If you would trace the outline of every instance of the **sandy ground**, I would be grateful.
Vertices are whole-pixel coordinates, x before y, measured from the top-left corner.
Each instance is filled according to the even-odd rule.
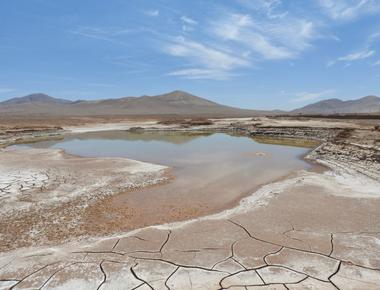
[[[6,227],[5,236],[10,232],[18,249],[0,253],[0,289],[205,289],[380,289],[380,197],[377,161],[366,162],[361,155],[357,157],[357,164],[364,168],[358,171],[350,156],[351,151],[345,153],[343,149],[354,144],[323,144],[321,152],[333,152],[320,161],[332,169],[324,172],[310,172],[300,171],[293,177],[264,186],[240,202],[238,206],[214,215],[187,221],[139,229],[123,234],[101,238],[94,238],[53,246],[19,248],[17,231],[13,232],[17,225],[2,223],[1,228]],[[2,190],[6,198],[13,199],[18,209],[28,208],[22,197],[23,186],[41,188],[46,180],[43,172],[36,172],[25,162],[25,168],[17,168],[10,174],[1,174]],[[63,157],[59,152],[52,153],[48,150],[40,154],[51,154],[50,161],[66,159],[64,171],[76,170],[73,174],[88,174],[86,179],[83,175],[77,180],[88,185],[96,184],[100,176],[114,177],[112,162],[106,160],[90,159],[83,163],[74,157]],[[4,161],[25,157],[6,150],[0,153],[0,168]],[[162,167],[153,167],[139,163],[145,173],[154,171],[157,179],[162,178]],[[137,165],[132,161],[125,161],[125,174],[132,177],[140,171],[132,170]],[[70,200],[66,190],[61,190],[60,174],[58,169],[54,176],[59,179],[54,191]],[[350,137],[350,142],[359,142],[370,131],[358,131]],[[365,142],[359,146],[370,146],[372,151],[377,150],[376,139],[372,142]],[[338,125],[318,121],[317,127],[334,127]],[[333,158],[336,148],[343,150],[343,157]],[[92,171],[82,170],[87,167],[103,174],[93,175]],[[103,186],[98,186],[93,192],[102,194]],[[372,125],[360,125],[360,129],[369,130]],[[50,206],[53,201],[44,201],[42,197],[42,210],[45,203]],[[10,209],[3,206],[2,211],[6,215]],[[364,167],[372,166],[371,175]],[[56,232],[60,231],[59,223],[64,221],[57,221]],[[70,158],[79,163],[73,166]],[[339,121],[342,128],[349,126]],[[17,170],[26,170],[20,176]],[[85,187],[81,183],[75,189]],[[99,162],[98,167],[90,162]]]
[[[151,186],[168,181],[168,167],[121,158],[85,158],[68,155],[61,150],[53,149],[3,149],[0,153],[0,250],[2,251],[34,244],[56,243],[67,237],[74,237],[83,234],[84,230],[81,218],[88,208],[95,202],[99,202],[115,192],[136,190],[142,187]]]
[[[173,130],[190,130],[215,129],[227,129],[231,124],[250,125],[255,125],[261,127],[296,127],[319,128],[353,128],[370,129],[380,121],[376,120],[350,120],[328,119],[276,119],[264,117],[259,117],[255,118],[230,118],[210,119],[213,123],[212,125],[202,126],[193,126],[189,129],[178,124],[163,125],[154,120],[120,120],[116,122],[112,122],[98,123],[90,122],[80,125],[63,125],[62,128],[70,132],[78,133],[113,130],[127,130],[134,127],[138,127],[146,129]]]

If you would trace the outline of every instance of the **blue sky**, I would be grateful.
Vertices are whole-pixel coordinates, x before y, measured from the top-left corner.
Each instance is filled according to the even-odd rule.
[[[158,94],[179,89],[225,104],[247,108],[268,109],[272,108],[287,109],[298,107],[318,100],[335,97],[346,99],[356,98],[371,94],[380,95],[380,0],[374,0],[191,0],[106,0],[0,0],[0,100],[35,92],[43,92],[53,96],[71,99],[95,99]]]

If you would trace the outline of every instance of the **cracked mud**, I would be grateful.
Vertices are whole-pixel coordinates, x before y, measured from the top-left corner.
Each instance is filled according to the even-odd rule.
[[[115,237],[101,238],[49,248],[21,249],[1,254],[0,259],[0,289],[216,289],[378,289],[380,282],[380,218],[378,211],[380,199],[371,200],[343,197],[328,191],[333,185],[337,191],[341,185],[332,179],[315,186],[315,179],[323,174],[303,172],[284,185],[284,181],[267,186],[267,202],[257,207],[246,207],[249,200],[232,210],[192,221],[145,228]]]

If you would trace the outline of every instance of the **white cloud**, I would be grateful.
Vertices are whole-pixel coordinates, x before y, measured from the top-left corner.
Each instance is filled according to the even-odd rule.
[[[379,40],[380,38],[380,32],[376,32],[374,33],[373,33],[369,36],[367,41],[370,45],[375,42]]]
[[[295,95],[297,96],[290,101],[292,102],[305,102],[315,100],[322,98],[331,97],[335,94],[335,91],[333,90],[324,90],[326,91],[316,92],[301,92]]]
[[[184,16],[181,17],[181,20],[185,23],[191,25],[196,25],[198,24],[197,21],[196,21],[193,19],[184,15]]]
[[[234,75],[228,71],[222,70],[212,69],[196,68],[192,68],[190,69],[183,69],[175,71],[168,73],[169,74],[167,75],[184,77],[188,79],[207,79],[220,80],[224,80],[228,79]]]
[[[159,16],[160,12],[159,10],[146,10],[148,11],[144,11],[144,14],[151,17],[155,17]]]
[[[127,29],[119,27],[103,27],[81,26],[77,26],[75,29],[68,31],[69,33],[86,38],[98,40],[120,45],[125,45],[126,43],[119,38],[121,35],[134,32],[137,32],[131,29]]]
[[[330,67],[334,65],[338,62],[344,62],[345,64],[344,68],[345,67],[347,67],[351,65],[351,62],[363,60],[372,57],[374,54],[375,56],[376,51],[374,50],[365,49],[357,52],[356,52],[340,57],[335,60],[330,61],[325,65],[328,67]]]
[[[130,34],[145,33],[154,33],[148,29],[144,27],[129,27],[127,28],[119,26],[106,26],[102,27],[98,26],[77,26],[72,29],[67,31],[68,33],[79,36],[85,38],[102,41],[109,42],[113,44],[126,46],[131,43],[124,38]]]
[[[287,15],[289,13],[286,11],[279,11],[279,8],[283,5],[282,0],[237,0],[240,4],[248,8],[264,14],[269,18],[281,18]]]
[[[379,60],[375,62],[372,64],[375,66],[380,65],[380,60]]]
[[[201,78],[220,79],[222,74],[225,77],[229,76],[231,71],[236,68],[246,67],[250,65],[249,60],[228,52],[208,46],[198,42],[186,39],[183,37],[177,37],[168,44],[164,46],[164,51],[173,56],[185,58],[189,63],[193,67],[171,72],[170,75],[185,76],[192,78]]]
[[[198,42],[188,40],[182,37],[178,37],[172,44],[168,45],[167,50],[168,53],[174,56],[186,57],[199,62],[205,66],[209,67],[225,69],[229,69],[233,68],[237,66],[243,66],[248,64],[248,61],[239,57],[222,51],[217,49],[206,46]]]
[[[316,37],[316,30],[313,22],[302,19],[287,17],[275,21],[269,20],[254,21],[250,15],[238,14],[227,14],[218,21],[213,22],[211,28],[212,33],[223,40],[244,46],[257,54],[259,58],[270,59],[289,59],[297,57],[299,53],[311,46],[310,42]]]
[[[360,60],[368,58],[374,55],[375,53],[375,51],[373,50],[366,50],[368,49],[361,51],[350,54],[347,55],[339,58],[338,57],[338,61],[343,61],[348,62]]]
[[[70,33],[89,38],[111,42],[112,42],[116,41],[110,37],[110,33],[107,29],[99,27],[79,26],[76,29],[69,31]]]
[[[261,17],[254,17],[248,14],[239,14],[226,11],[215,20],[210,20],[206,30],[209,34],[207,39],[212,45],[206,43],[204,39],[194,41],[180,37],[170,41],[164,45],[164,51],[170,55],[186,59],[187,63],[181,68],[168,74],[182,77],[193,78],[225,79],[235,75],[233,72],[238,69],[249,67],[260,61],[271,60],[283,60],[296,58],[304,51],[312,46],[311,42],[319,36],[316,24],[311,21],[291,15],[280,10],[283,1],[277,0],[243,0],[244,4],[257,4],[255,11],[256,15],[259,8]],[[198,22],[184,14],[181,18],[184,34],[192,29]],[[274,10],[277,18],[273,20]]]
[[[194,26],[198,25],[198,22],[191,18],[184,15],[181,17],[182,25],[182,29],[185,33],[186,32],[194,30]]]
[[[363,15],[375,14],[380,12],[380,0],[318,0],[318,3],[329,17],[335,20],[339,20],[346,21],[355,19]]]

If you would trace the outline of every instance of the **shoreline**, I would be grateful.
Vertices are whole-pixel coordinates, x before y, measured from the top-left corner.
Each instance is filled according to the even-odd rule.
[[[249,196],[254,192],[263,186],[279,181],[283,180],[295,174],[295,170],[291,172],[268,181],[259,184],[244,192],[240,192],[233,200],[226,202],[221,206],[217,206],[216,208],[203,210],[198,213],[197,212],[193,213],[189,216],[187,212],[182,213],[178,213],[178,215],[172,216],[168,212],[163,220],[164,223],[185,221],[188,219],[192,219],[207,216],[211,214],[215,214],[221,211],[236,207],[241,200]],[[114,185],[111,185],[109,190],[116,190],[112,193],[93,201],[89,205],[87,200],[80,197],[79,202],[86,202],[86,212],[89,208],[91,214],[85,214],[84,212],[83,218],[85,218],[86,222],[90,222],[89,218],[91,217],[93,210],[97,210],[99,204],[101,204],[100,208],[104,208],[103,204],[107,205],[107,200],[117,198],[117,196],[126,194],[144,189],[150,188],[150,185],[129,190],[121,189],[117,190]],[[125,233],[125,230],[119,229],[109,230],[113,228],[111,224],[111,228],[106,231],[98,229],[97,234],[94,235],[94,229],[90,229],[90,231],[84,230],[86,226],[81,226],[83,233],[79,235],[71,235],[62,239],[64,240],[57,241],[53,240],[46,243],[46,246],[65,243],[77,239],[85,239],[92,236],[101,237],[108,236],[111,232],[119,234]],[[89,158],[78,155],[70,154],[61,149],[43,149],[47,151],[52,150],[51,152],[58,150],[66,158],[72,158],[85,161],[86,159],[95,160],[112,160],[117,159],[131,161],[131,159],[125,158],[107,158],[93,157]],[[153,186],[162,186],[169,181],[167,173],[168,169],[166,169],[164,175],[165,180]],[[128,225],[129,229],[126,230],[128,231],[141,228],[141,225]],[[303,155],[296,157],[308,163],[311,168],[315,166],[306,160],[303,159]],[[106,210],[113,213],[113,211],[109,211],[110,207],[106,206]],[[158,225],[162,223],[148,223],[154,225]],[[20,150],[29,150],[24,148],[23,148]],[[137,163],[141,161],[133,161]],[[91,223],[95,223],[94,219]]]
[[[223,209],[186,220],[171,221],[163,224],[151,225],[144,227],[133,229],[127,232],[110,234],[105,236],[83,236],[75,240],[68,239],[57,244],[37,246],[36,245],[14,249],[9,250],[11,251],[0,252],[0,256],[5,253],[9,253],[37,248],[59,248],[68,244],[75,244],[79,243],[111,239],[116,238],[127,237],[144,230],[151,229],[174,229],[184,227],[190,224],[201,221],[214,220],[222,219],[238,213],[244,213],[244,211],[253,210],[264,205],[277,194],[278,194],[285,188],[296,184],[308,176],[313,176],[314,174],[330,176],[334,178],[340,175],[335,164],[312,158],[308,156],[318,148],[310,149],[308,153],[300,155],[299,158],[310,164],[310,169],[295,170],[283,176],[262,184],[256,186],[251,190],[232,202]],[[157,165],[165,168],[165,180],[161,182],[144,186],[144,188],[160,186],[170,181],[172,168],[161,165]],[[115,159],[113,158],[85,157],[77,155],[70,154],[61,149],[51,149],[62,151],[65,155],[85,159]],[[147,163],[144,162],[121,157],[116,159],[125,160],[141,163]],[[140,190],[141,187],[131,189],[131,191]],[[355,177],[353,175],[344,179],[348,182],[349,178]],[[254,202],[260,202],[257,204]]]
[[[237,119],[224,119],[219,123],[209,126],[193,126],[189,128],[179,128],[176,124],[169,126],[157,126],[157,123],[152,121],[143,122],[141,127],[137,127],[139,132],[165,132],[169,131],[174,132],[210,132],[214,133],[221,132],[234,135],[235,134],[252,137],[257,142],[272,143],[281,145],[284,142],[292,142],[298,145],[300,140],[301,142],[313,142],[314,145],[319,144],[315,147],[311,147],[308,152],[297,157],[309,164],[308,171],[324,172],[328,170],[329,165],[317,151],[325,146],[330,141],[322,139],[326,136],[323,132],[320,136],[309,138],[309,135],[296,134],[296,136],[288,135],[281,137],[273,133],[273,128],[276,130],[289,129],[294,130],[309,130],[309,127],[303,126],[289,127],[287,123],[285,127],[278,126],[270,127],[263,126],[258,128],[271,128],[269,134],[259,130],[258,134],[255,126],[251,127],[251,118],[239,118]],[[93,128],[99,129],[98,125],[103,130],[115,130],[114,124],[117,124],[116,128],[120,129],[127,125],[126,130],[137,130],[131,125],[136,125],[136,122],[122,123],[109,124],[103,123],[97,125],[93,123],[93,127],[86,127],[80,126],[73,130],[68,130],[68,128],[60,128],[58,132],[52,131],[49,128],[47,132],[38,133],[37,139],[31,140],[29,135],[25,138],[21,137],[14,140],[11,139],[6,146],[10,146],[14,144],[21,144],[38,142],[42,140],[55,140],[58,134],[60,139],[66,135],[79,134],[75,132],[88,133],[94,132]],[[292,172],[270,181],[259,184],[244,193],[242,193],[232,201],[215,211],[224,210],[238,205],[239,201],[247,197],[261,187],[271,183],[286,179],[296,173]],[[315,124],[313,125],[317,132],[333,130],[336,136],[339,132],[334,122],[332,127],[325,128]],[[64,152],[68,156],[80,158],[86,157],[77,156]],[[203,216],[215,213],[214,211],[201,214]],[[124,193],[121,191],[112,195],[118,195]],[[91,157],[94,159],[109,159],[103,158]],[[127,160],[129,158],[120,158]],[[347,126],[340,126],[344,128]]]

